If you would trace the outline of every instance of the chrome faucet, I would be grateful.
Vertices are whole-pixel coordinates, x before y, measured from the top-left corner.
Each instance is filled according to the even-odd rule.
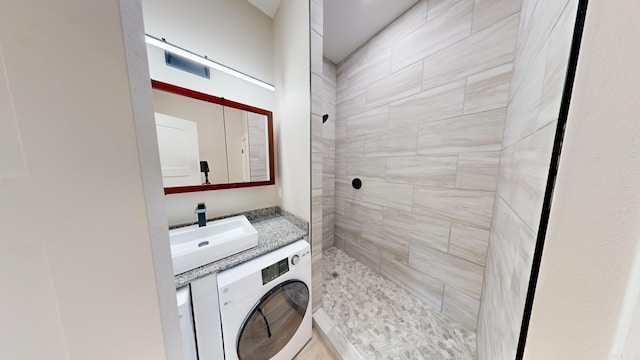
[[[198,227],[202,227],[206,226],[206,207],[204,202],[200,203],[199,202],[196,208],[194,213],[198,215]]]

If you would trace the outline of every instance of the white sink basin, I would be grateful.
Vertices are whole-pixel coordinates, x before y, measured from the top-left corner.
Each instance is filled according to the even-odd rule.
[[[179,274],[248,249],[258,245],[258,233],[245,216],[241,215],[209,222],[205,227],[192,226],[170,230],[169,232],[174,275]]]

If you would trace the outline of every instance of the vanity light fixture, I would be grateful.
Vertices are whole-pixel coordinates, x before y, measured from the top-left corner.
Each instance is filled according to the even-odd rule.
[[[150,35],[146,34],[145,39],[146,43],[156,47],[160,48],[177,55],[199,63],[219,71],[221,71],[246,81],[262,87],[275,92],[275,87],[272,85],[236,70],[211,60],[204,56],[199,55],[190,51],[170,43],[163,39],[160,39]]]

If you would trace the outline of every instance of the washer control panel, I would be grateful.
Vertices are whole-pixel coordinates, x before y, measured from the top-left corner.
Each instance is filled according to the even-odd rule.
[[[266,267],[262,269],[262,284],[264,285],[270,282],[289,271],[289,262],[287,257],[281,260]]]

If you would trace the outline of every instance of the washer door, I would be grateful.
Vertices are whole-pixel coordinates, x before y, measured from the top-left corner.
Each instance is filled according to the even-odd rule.
[[[307,285],[301,281],[292,280],[281,283],[264,295],[245,320],[240,330],[237,345],[238,359],[243,360],[266,360],[271,358],[279,352],[290,340],[294,335],[302,322],[308,307],[310,295]]]

